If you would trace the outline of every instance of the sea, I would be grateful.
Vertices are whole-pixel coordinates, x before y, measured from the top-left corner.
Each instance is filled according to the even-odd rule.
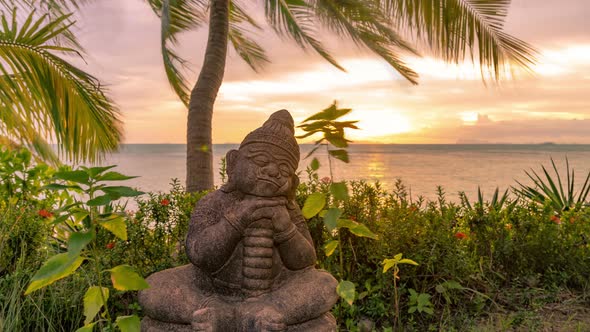
[[[581,185],[590,170],[590,145],[568,145],[548,143],[544,144],[435,144],[429,145],[383,144],[353,144],[348,149],[350,160],[348,164],[332,158],[332,173],[335,181],[363,180],[371,183],[378,182],[386,189],[393,189],[398,178],[405,185],[413,198],[423,197],[429,201],[437,198],[437,187],[442,187],[449,201],[458,201],[458,192],[463,191],[472,200],[476,200],[478,188],[481,188],[485,198],[490,198],[497,187],[502,192],[518,185],[517,181],[526,184],[533,184],[524,171],[534,171],[543,176],[541,166],[545,166],[553,177],[554,172],[551,160],[553,159],[565,183],[566,180],[566,158],[571,169],[575,170],[575,184]],[[169,190],[172,179],[178,179],[181,184],[185,184],[186,156],[186,146],[182,144],[128,144],[122,146],[119,152],[108,155],[101,165],[117,165],[116,170],[126,175],[132,175],[140,177],[127,181],[127,185],[135,187],[143,191],[164,192]],[[325,149],[320,149],[311,157],[300,161],[299,168],[301,181],[305,181],[307,177],[306,168],[314,157],[320,161],[319,176],[322,178],[330,175],[328,155]],[[220,169],[222,157],[231,149],[236,149],[238,144],[217,144],[213,145],[215,185],[221,185]],[[306,156],[314,145],[300,145],[302,157]]]

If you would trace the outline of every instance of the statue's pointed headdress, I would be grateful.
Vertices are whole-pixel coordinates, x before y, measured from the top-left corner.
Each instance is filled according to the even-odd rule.
[[[294,121],[288,110],[281,110],[272,114],[266,122],[260,127],[248,134],[242,142],[239,149],[251,144],[269,144],[279,148],[286,152],[291,162],[293,169],[297,169],[299,161],[300,155],[299,147],[294,135]]]

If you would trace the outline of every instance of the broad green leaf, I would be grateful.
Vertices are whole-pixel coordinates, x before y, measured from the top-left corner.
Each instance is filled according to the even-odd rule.
[[[104,174],[99,176],[98,179],[100,181],[121,181],[136,178],[139,176],[127,176],[117,172],[112,171],[114,172],[108,172]]]
[[[85,319],[84,324],[88,325],[100,311],[103,306],[105,305],[108,300],[109,296],[109,289],[105,287],[95,286],[91,286],[87,291],[84,296],[83,302],[84,304],[84,311]],[[102,289],[102,295],[100,294]]]
[[[383,263],[382,261],[383,267],[383,273],[386,273],[388,270],[397,265],[398,260],[394,259],[384,259]]]
[[[349,229],[358,225],[358,223],[350,219],[339,219],[337,222],[337,227],[340,228],[347,228]]]
[[[89,212],[83,209],[80,209],[74,212],[73,210],[72,216],[74,217],[74,221],[77,223],[82,221],[85,218],[89,217]]]
[[[307,124],[303,124],[298,127],[302,129],[307,132],[310,132],[327,128],[330,122],[326,120],[321,120],[319,121],[315,121]]]
[[[99,225],[100,225],[122,240],[127,241],[127,227],[125,221],[125,217],[117,215],[112,215],[115,217],[108,219],[110,220],[100,222]]]
[[[349,161],[348,151],[347,153],[347,151],[343,149],[338,149],[340,150],[329,150],[329,154],[334,157],[346,163],[350,162]]]
[[[402,259],[397,263],[400,264],[409,264],[417,266],[419,265],[418,263],[410,259]]]
[[[99,189],[101,190],[107,194],[109,194],[113,199],[117,199],[121,197],[133,197],[138,196],[144,194],[144,192],[138,191],[132,188],[125,186],[109,186]]]
[[[51,183],[53,184],[49,184],[42,187],[43,189],[52,190],[60,190],[73,189],[82,190],[82,188],[80,186],[76,185],[66,185],[55,183]]]
[[[303,216],[307,219],[311,218],[320,212],[324,207],[326,203],[326,195],[323,193],[316,193],[309,195],[304,204],[302,211]]]
[[[327,135],[326,133],[325,137],[332,145],[338,148],[344,148],[348,147],[348,143],[346,139],[342,136],[330,134],[331,135]]]
[[[140,332],[140,320],[138,316],[134,315],[130,316],[121,316],[117,317],[116,322],[118,327],[120,328],[121,332]]]
[[[111,280],[113,285],[115,289],[120,290],[140,290],[144,289],[149,288],[148,283],[140,275],[136,273],[132,267],[128,265],[120,265],[116,267],[109,270],[107,270],[111,272]]]
[[[90,232],[76,232],[71,234],[68,240],[68,254],[75,256],[79,255],[82,250],[93,240],[95,235],[91,230]]]
[[[342,215],[342,211],[338,208],[330,208],[325,214],[324,219],[324,223],[328,231],[331,232],[337,227],[337,222],[341,215]]]
[[[327,243],[324,247],[324,250],[327,257],[328,255],[328,257],[332,255],[338,246],[339,244],[339,240],[331,240],[331,241]]]
[[[352,282],[342,280],[338,285],[336,290],[338,295],[345,300],[351,307],[355,297],[355,286]]]
[[[93,323],[88,324],[76,330],[75,332],[93,332],[95,324],[97,324],[97,322],[93,322]]]
[[[31,280],[31,281],[25,292],[25,295],[29,294],[34,291],[51,284],[54,282],[71,274],[81,265],[84,260],[85,259],[79,256],[70,255],[67,253],[62,253],[52,257],[46,262],[43,265],[36,273]]]
[[[112,200],[111,196],[107,194],[101,196],[99,196],[86,202],[87,205],[90,206],[102,206],[110,204]]]
[[[91,178],[95,178],[100,174],[107,170],[111,169],[117,166],[118,165],[112,165],[108,166],[102,166],[87,168],[85,170],[90,176]]]
[[[319,169],[320,165],[320,164],[317,158],[314,158],[310,164],[311,169],[314,170],[314,171]]]
[[[345,201],[349,198],[348,189],[345,182],[335,182],[337,183],[332,183],[330,186],[330,191],[335,200]]]
[[[376,240],[378,239],[377,235],[372,232],[366,225],[362,224],[359,224],[354,227],[350,228],[349,229],[351,233],[357,236],[370,238]]]
[[[80,170],[77,170],[73,171],[67,171],[55,172],[54,177],[62,180],[71,181],[84,184],[89,184],[89,178],[88,174],[84,171]]]

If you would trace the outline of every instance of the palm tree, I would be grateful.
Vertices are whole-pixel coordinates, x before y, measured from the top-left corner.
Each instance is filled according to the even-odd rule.
[[[487,74],[494,80],[500,80],[511,68],[520,67],[529,70],[535,59],[536,51],[528,44],[503,32],[503,25],[511,0],[263,0],[262,4],[267,21],[274,31],[282,37],[288,38],[304,49],[311,49],[337,68],[344,70],[316,37],[321,26],[344,38],[351,40],[358,46],[369,50],[383,59],[411,83],[417,84],[418,75],[402,61],[402,54],[418,54],[417,50],[400,35],[412,36],[416,44],[427,48],[446,61],[458,63],[468,57],[473,61],[479,62],[483,77]],[[251,29],[260,29],[260,25],[245,11],[238,0],[147,0],[156,14],[161,17],[161,42],[163,58],[169,82],[180,98],[189,108],[187,127],[187,191],[193,191],[212,188],[213,184],[211,126],[214,102],[223,79],[228,42],[229,40],[239,56],[255,71],[269,61],[262,47],[248,36]],[[209,32],[204,61],[197,81],[191,92],[188,83],[181,70],[184,60],[177,55],[170,46],[175,44],[178,33],[200,27],[204,24],[207,10],[209,11]]]
[[[27,145],[33,149],[40,158],[57,164],[58,158],[47,142],[48,137],[58,143],[58,152],[73,161],[94,161],[101,158],[105,153],[116,149],[122,137],[122,124],[119,111],[105,94],[105,88],[101,86],[97,79],[63,59],[62,56],[81,57],[81,49],[70,29],[73,23],[70,19],[70,15],[53,10],[43,15],[37,15],[30,7],[45,1],[19,1],[20,9],[27,8],[32,10],[28,16],[17,19],[17,7],[11,7],[11,16],[1,13],[0,44],[0,142],[11,145]],[[12,1],[0,1],[5,8],[17,4]]]

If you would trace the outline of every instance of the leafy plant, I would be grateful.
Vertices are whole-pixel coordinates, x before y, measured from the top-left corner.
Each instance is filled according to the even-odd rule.
[[[45,137],[53,137],[58,144],[58,150],[73,160],[98,160],[104,153],[116,149],[122,136],[122,124],[119,111],[112,101],[106,96],[106,90],[97,79],[64,59],[63,55],[74,58],[80,57],[84,53],[71,32],[72,23],[71,14],[37,15],[32,9],[22,20],[18,19],[16,9],[1,14],[0,43],[0,142],[30,146],[40,158],[56,164],[59,161],[52,148],[46,141]],[[0,1],[2,7],[15,6],[17,1]],[[42,7],[60,7],[54,0]],[[18,5],[24,5],[25,1],[18,1]],[[38,6],[38,1],[32,1]]]
[[[570,172],[569,160],[566,157],[566,179],[565,188],[558,170],[553,159],[551,158],[552,167],[555,173],[555,179],[550,175],[545,166],[541,165],[545,178],[542,177],[533,170],[525,172],[529,179],[533,181],[534,186],[525,185],[517,181],[519,187],[514,190],[531,201],[542,204],[548,201],[557,213],[571,209],[579,209],[585,203],[590,192],[590,173],[589,171],[584,182],[578,193],[574,193],[575,185],[575,173],[573,167]]]
[[[354,124],[359,121],[335,121],[341,117],[349,113],[352,109],[339,109],[335,100],[332,105],[304,120],[300,126],[306,133],[296,138],[305,138],[318,133],[322,133],[322,138],[315,142],[315,147],[309,152],[305,158],[309,157],[321,147],[325,147],[327,152],[330,172],[329,185],[329,193],[332,199],[329,200],[327,193],[315,192],[308,196],[302,209],[303,217],[310,219],[319,214],[323,219],[325,228],[332,239],[325,244],[323,248],[327,257],[331,256],[337,248],[343,246],[342,237],[342,230],[347,229],[352,235],[374,239],[378,237],[364,225],[347,218],[342,218],[343,210],[337,206],[349,199],[348,189],[345,182],[333,182],[332,157],[348,163],[349,157],[346,149],[350,140],[345,138],[345,128],[358,129]],[[339,275],[341,280],[337,287],[337,293],[351,306],[356,296],[355,284],[347,280],[344,265],[344,257],[342,247],[339,251]],[[315,157],[310,166],[312,171],[316,171],[321,165]]]
[[[413,313],[417,311],[421,313],[423,312],[431,315],[434,314],[434,310],[432,302],[430,301],[431,295],[424,293],[418,293],[413,289],[409,289],[410,296],[409,299],[409,306],[408,313]]]
[[[400,323],[399,300],[398,285],[397,283],[400,278],[399,275],[400,270],[398,265],[404,264],[408,264],[417,266],[419,264],[414,261],[410,259],[404,258],[402,253],[400,253],[389,259],[384,259],[382,263],[383,265],[383,273],[387,273],[391,268],[393,276],[394,297],[393,295],[394,302],[395,318],[394,323],[394,327]]]
[[[306,133],[296,137],[300,139],[308,137],[318,133],[322,133],[322,137],[314,143],[315,147],[309,152],[305,158],[309,157],[321,147],[325,147],[328,154],[329,168],[332,179],[332,165],[331,156],[348,164],[349,156],[346,149],[351,141],[345,138],[345,128],[356,129],[360,129],[354,124],[359,121],[335,121],[339,118],[351,112],[352,109],[339,109],[336,100],[329,107],[305,119],[299,127]]]
[[[77,331],[91,331],[96,324],[112,329],[116,324],[123,332],[139,330],[139,316],[119,316],[113,322],[108,307],[110,291],[103,282],[103,273],[109,273],[113,288],[122,291],[146,289],[149,285],[131,266],[123,264],[106,270],[101,263],[101,252],[96,239],[99,234],[107,232],[122,240],[127,240],[127,228],[124,213],[114,211],[111,203],[123,197],[134,197],[144,193],[125,186],[112,186],[104,182],[121,181],[133,178],[111,170],[114,166],[106,167],[82,167],[77,170],[60,171],[54,174],[54,178],[64,182],[48,184],[45,188],[51,190],[72,190],[81,195],[82,200],[56,210],[53,222],[57,228],[56,232],[60,238],[67,239],[67,251],[57,254],[46,261],[33,277],[26,290],[25,295],[49,285],[72,274],[86,261],[92,265],[96,280],[96,284],[89,287],[84,294],[84,326]],[[94,319],[102,311],[99,320]]]

